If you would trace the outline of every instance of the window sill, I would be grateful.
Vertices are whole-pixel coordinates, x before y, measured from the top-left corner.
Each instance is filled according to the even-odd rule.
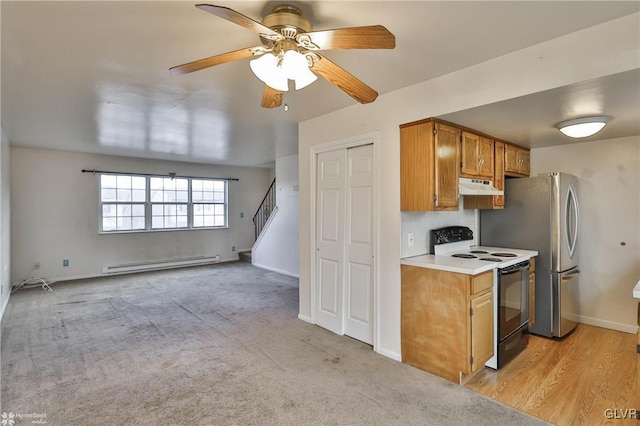
[[[157,229],[131,230],[111,231],[99,231],[99,235],[125,234],[150,233],[184,231],[192,231],[215,230],[224,230],[229,229],[228,225],[223,227],[208,227],[186,228],[179,228]]]

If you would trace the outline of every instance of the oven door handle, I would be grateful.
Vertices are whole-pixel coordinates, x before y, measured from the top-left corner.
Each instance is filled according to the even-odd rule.
[[[516,273],[526,269],[529,269],[530,265],[530,261],[526,261],[521,263],[507,267],[499,269],[500,274],[504,276],[504,275],[508,275]]]

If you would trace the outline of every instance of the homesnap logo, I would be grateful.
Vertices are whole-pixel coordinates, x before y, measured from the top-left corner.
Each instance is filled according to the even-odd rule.
[[[37,413],[15,413],[11,412],[7,413],[3,411],[0,415],[0,426],[11,426],[15,425],[17,419],[24,420],[22,419],[31,420],[31,424],[46,424],[46,413],[41,414]]]
[[[9,413],[3,412],[0,416],[0,424],[4,426],[9,426],[14,425],[15,421],[14,422],[15,414],[11,412]]]

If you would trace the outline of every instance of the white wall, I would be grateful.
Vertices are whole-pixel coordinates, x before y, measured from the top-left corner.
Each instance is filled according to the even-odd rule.
[[[381,159],[379,173],[381,207],[378,233],[380,245],[378,278],[379,288],[379,302],[374,350],[395,359],[401,359],[400,330],[400,269],[401,245],[399,133],[400,124],[432,116],[436,116],[508,99],[637,68],[640,55],[637,37],[639,14],[635,14],[540,44],[382,96],[372,104],[356,105],[301,123],[299,127],[300,211],[300,317],[313,317],[311,302],[311,258],[308,249],[313,228],[310,210],[310,193],[311,148],[316,145],[378,131],[380,135],[379,154]]]
[[[401,212],[401,258],[420,255],[429,253],[430,245],[430,230],[453,225],[470,227],[474,232],[474,240],[471,244],[479,244],[476,233],[478,216],[477,210],[463,210],[463,202],[461,199],[459,212]],[[414,243],[413,247],[408,247],[408,233],[414,234]]]
[[[626,138],[578,143],[556,147],[540,148],[531,151],[531,170],[533,176],[545,172],[562,171],[579,177],[578,196],[580,207],[580,237],[578,241],[580,276],[580,322],[631,332],[636,332],[636,300],[632,298],[632,289],[640,278],[640,225],[637,218],[640,213],[640,199],[637,189],[640,185],[640,136]]]
[[[220,255],[222,260],[238,259],[232,248],[252,247],[253,239],[252,216],[270,183],[268,169],[214,166],[210,165],[139,159],[11,147],[12,242],[12,281],[17,282],[30,276],[42,276],[56,280],[100,275],[102,266],[120,264],[202,256]],[[98,175],[82,173],[82,169],[158,174],[174,172],[178,175],[239,178],[229,183],[229,229],[151,232],[99,235],[99,217]],[[33,265],[36,260],[41,263],[41,270],[33,271]],[[69,267],[62,267],[63,259],[69,259]]]
[[[252,263],[257,266],[291,276],[298,277],[299,273],[298,232],[299,199],[298,182],[298,154],[276,159],[276,200],[277,210],[269,220],[263,234],[255,244],[252,254]]]
[[[0,300],[0,317],[1,319],[9,299],[11,289],[10,268],[11,257],[10,252],[11,237],[10,206],[10,151],[9,140],[2,129],[1,134],[0,157],[0,287],[1,291]]]

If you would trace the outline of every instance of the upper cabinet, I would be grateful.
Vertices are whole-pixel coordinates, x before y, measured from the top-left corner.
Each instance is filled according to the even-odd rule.
[[[489,135],[451,123],[433,118],[400,125],[401,211],[422,211],[459,210],[459,177],[491,180],[497,189],[504,190],[505,176],[518,177],[529,177],[530,169],[529,151],[507,142],[496,140]],[[464,195],[464,209],[502,209],[506,203],[504,195]]]
[[[464,197],[464,209],[503,209],[505,204],[505,199],[504,195],[482,195],[480,196],[468,195]],[[494,153],[494,158],[493,175],[489,178],[493,180],[494,187],[500,190],[504,190],[505,184],[504,164],[505,152],[505,143],[496,140],[493,145]]]
[[[505,144],[505,175],[517,177],[528,177],[530,173],[530,154],[528,150],[509,144]]]
[[[458,210],[459,191],[458,187],[459,171],[459,143],[461,132],[459,128],[431,119],[419,121],[400,125],[401,207],[402,211]]]
[[[461,167],[460,176],[465,177],[472,178],[483,177],[481,178],[493,179],[494,171],[494,140],[466,131],[462,131],[460,155],[461,155]]]

